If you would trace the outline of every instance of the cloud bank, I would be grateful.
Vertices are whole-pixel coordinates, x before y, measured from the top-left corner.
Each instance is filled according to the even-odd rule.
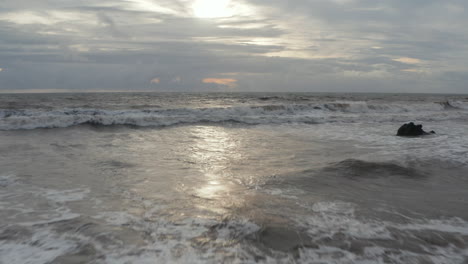
[[[0,91],[51,90],[89,91],[93,90],[160,91],[250,91],[369,92],[419,92],[468,93],[468,2],[460,0],[410,0],[298,0],[294,1],[266,0],[110,0],[95,1],[43,0],[3,0],[0,6]]]

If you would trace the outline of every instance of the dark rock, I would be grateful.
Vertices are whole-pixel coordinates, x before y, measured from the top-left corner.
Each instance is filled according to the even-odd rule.
[[[435,134],[435,132],[434,131],[428,132],[424,131],[421,124],[416,125],[412,122],[402,125],[397,132],[397,136],[403,136],[412,137],[426,135],[431,134]]]

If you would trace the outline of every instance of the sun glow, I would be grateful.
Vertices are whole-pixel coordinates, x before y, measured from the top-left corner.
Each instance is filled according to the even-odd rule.
[[[229,17],[235,13],[230,5],[231,0],[196,0],[192,6],[193,10],[195,16],[201,18],[214,18]]]

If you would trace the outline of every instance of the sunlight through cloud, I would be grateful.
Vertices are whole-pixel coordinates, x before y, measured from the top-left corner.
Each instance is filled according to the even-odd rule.
[[[406,57],[400,57],[402,58],[397,58],[392,60],[395,61],[407,64],[420,64],[422,61],[418,59],[414,58]]]
[[[211,84],[209,83],[216,84],[230,87],[231,88],[236,86],[237,82],[237,80],[236,79],[226,78],[205,78],[204,80],[203,78],[203,83]]]
[[[211,18],[228,17],[233,15],[233,10],[229,6],[231,0],[196,0],[192,7],[195,16],[201,18]]]

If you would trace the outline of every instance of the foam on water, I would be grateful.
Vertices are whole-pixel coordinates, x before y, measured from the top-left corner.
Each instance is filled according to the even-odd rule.
[[[89,189],[57,190],[43,188],[30,185],[21,181],[14,175],[0,176],[4,188],[0,188],[0,197],[2,197],[2,201],[0,209],[11,213],[7,215],[2,215],[2,222],[0,228],[0,263],[48,263],[60,256],[75,249],[77,245],[75,241],[68,239],[62,234],[57,234],[51,231],[51,224],[76,218],[81,215],[73,212],[65,203],[69,202],[81,200],[89,193]]]
[[[78,201],[84,199],[84,198],[90,191],[90,190],[86,188],[87,189],[81,189],[61,190],[62,191],[54,190],[44,190],[44,196],[48,199],[52,201],[57,203],[61,203],[73,201]]]
[[[338,233],[343,232],[350,236],[358,238],[389,239],[391,236],[389,232],[382,223],[364,222],[359,221],[355,216],[354,205],[350,203],[338,202],[318,202],[312,205],[311,209],[314,214],[306,220],[305,225],[307,229],[307,233],[312,237],[318,238],[323,236],[330,237]]]
[[[430,220],[426,221],[414,220],[413,223],[408,224],[404,225],[400,225],[399,228],[409,230],[431,230],[450,233],[454,233],[464,235],[468,235],[468,223],[460,218],[454,217],[455,218],[446,219]]]
[[[44,106],[32,107],[39,102],[21,104],[15,108],[0,110],[0,130],[66,127],[84,124],[149,126],[160,127],[181,124],[216,123],[217,125],[178,126],[167,129],[66,129],[19,132],[0,131],[8,143],[0,144],[5,172],[0,177],[0,263],[330,263],[464,263],[468,258],[468,224],[463,214],[457,212],[467,201],[463,198],[465,179],[458,179],[468,163],[466,134],[467,102],[454,100],[362,101],[338,96],[324,100],[304,97],[270,96],[253,99],[248,95],[245,103],[226,103],[224,99],[185,105],[180,102],[163,104],[164,99],[135,106],[116,95],[117,107],[95,101],[86,108],[86,98],[63,103],[57,99]],[[421,138],[402,138],[394,136],[399,125],[407,121],[423,122],[425,130],[435,130],[438,134]],[[447,205],[445,212],[425,211],[429,200],[410,199],[428,191],[427,186],[435,193],[443,185],[455,195],[436,199],[435,211]],[[198,196],[192,195],[212,179],[219,186],[227,185],[228,189],[214,190],[221,195]],[[411,176],[413,171],[427,173],[424,177],[401,177],[385,172],[399,170]],[[352,169],[360,175],[377,174],[377,177],[347,177]],[[226,122],[258,126],[222,126]],[[404,206],[393,199],[393,194],[401,196]],[[332,166],[335,170],[328,173],[320,169]],[[381,190],[388,191],[385,195],[373,195]],[[284,241],[286,247],[276,247]]]
[[[18,181],[16,176],[1,176],[2,181],[16,182],[14,188],[0,189],[0,195],[6,199],[2,200],[2,209],[17,212],[7,218],[3,218],[0,227],[0,263],[18,264],[23,263],[49,263],[57,260],[66,262],[72,259],[93,259],[100,255],[104,257],[98,263],[152,263],[156,262],[201,263],[218,263],[230,258],[234,263],[240,254],[245,254],[244,260],[253,257],[244,252],[237,242],[260,227],[246,219],[230,220],[220,223],[216,219],[194,218],[186,218],[175,221],[156,216],[163,207],[157,205],[148,209],[142,216],[123,211],[106,211],[100,212],[90,218],[75,211],[69,204],[89,198],[90,190],[86,188],[58,190],[38,187]],[[105,205],[96,203],[99,209]],[[222,247],[223,253],[215,251]],[[92,248],[85,252],[83,248]],[[30,197],[36,202],[31,203]]]
[[[59,258],[66,261],[68,256],[79,256],[85,259],[91,257],[88,253],[82,253],[84,245],[91,245],[95,256],[102,255],[101,263],[152,263],[157,262],[198,263],[217,263],[221,262],[244,263],[308,263],[312,260],[322,263],[385,263],[392,261],[399,263],[416,262],[426,260],[436,263],[460,263],[468,257],[467,249],[456,245],[452,241],[431,244],[430,236],[416,252],[411,246],[406,249],[404,245],[395,246],[392,241],[407,240],[420,241],[419,232],[441,234],[449,238],[468,235],[468,223],[459,218],[441,219],[408,219],[407,223],[400,223],[358,218],[356,214],[356,204],[337,201],[306,203],[299,203],[309,212],[304,215],[297,215],[293,218],[294,224],[288,227],[303,231],[316,246],[307,246],[298,248],[296,253],[283,252],[272,250],[266,253],[246,241],[261,230],[262,226],[246,218],[220,220],[216,219],[187,217],[179,220],[169,220],[158,215],[164,210],[156,204],[151,214],[138,215],[123,211],[104,211],[96,214],[90,219],[73,212],[67,204],[84,199],[90,192],[85,189],[56,190],[46,189],[37,189],[37,194],[52,202],[50,210],[62,213],[60,221],[51,213],[48,220],[10,224],[0,227],[0,235],[5,236],[5,230],[21,226],[28,229],[31,234],[0,241],[0,263],[48,263]]]
[[[0,109],[0,130],[8,130],[46,128],[60,128],[83,124],[104,125],[104,126],[115,125],[152,126],[156,127],[205,122],[215,123],[232,122],[247,124],[319,123],[328,122],[357,122],[367,115],[366,120],[372,120],[380,122],[400,120],[405,121],[409,117],[421,120],[437,120],[458,119],[466,117],[468,106],[467,102],[421,103],[398,103],[374,104],[362,101],[337,101],[328,103],[302,104],[283,104],[221,107],[205,108],[144,109],[114,110],[81,108],[69,109],[42,110],[38,109],[22,109],[18,110]]]
[[[312,259],[326,263],[389,263],[419,263],[423,261],[430,263],[463,263],[468,257],[468,250],[462,239],[467,235],[468,222],[458,218],[442,219],[413,219],[408,223],[397,223],[378,220],[360,219],[356,217],[353,204],[336,201],[337,202],[320,202],[313,204],[310,208],[316,213],[307,216],[298,222],[314,240],[318,246],[317,248],[306,247],[301,249],[299,263],[306,263]]]
[[[90,191],[89,188],[74,189],[68,190],[58,190],[48,189],[31,185],[20,181],[15,175],[1,176],[0,178],[9,183],[7,188],[0,188],[0,196],[2,199],[1,208],[16,213],[4,216],[4,223],[10,222],[15,223],[14,219],[24,217],[29,221],[23,221],[18,224],[29,226],[49,223],[76,218],[80,214],[74,213],[65,203],[76,201],[83,200]],[[26,216],[32,213],[36,213],[33,221]]]
[[[123,212],[104,212],[97,215],[96,218],[101,219],[112,225],[119,226],[130,226],[132,230],[148,233],[149,237],[144,245],[137,248],[116,248],[112,250],[106,250],[106,263],[127,263],[131,262],[146,263],[163,262],[192,263],[217,263],[225,261],[228,259],[234,263],[245,263],[246,260],[254,261],[254,257],[248,254],[245,249],[238,244],[243,238],[259,230],[259,226],[245,219],[233,220],[227,220],[220,223],[214,219],[194,218],[187,218],[183,220],[174,222],[160,218],[151,220],[137,217],[133,215]],[[139,252],[138,256],[134,256],[130,253],[135,250]]]
[[[7,187],[15,183],[16,181],[15,177],[12,175],[8,175],[4,176],[0,176],[0,187]]]
[[[313,261],[320,263],[387,263],[391,261],[395,263],[417,263],[424,261],[431,263],[462,263],[468,256],[468,252],[465,247],[453,244],[457,242],[457,237],[466,235],[467,222],[457,218],[441,220],[427,219],[413,219],[407,223],[398,223],[368,219],[360,219],[356,216],[354,203],[336,202],[318,202],[304,206],[311,210],[310,214],[299,216],[295,220],[298,230],[304,230],[315,246],[306,246],[298,248],[296,257],[290,253],[271,250],[269,254],[242,242],[260,231],[261,227],[248,220],[227,220],[222,222],[206,219],[187,219],[177,222],[169,222],[163,219],[148,221],[123,212],[104,212],[97,217],[117,226],[130,226],[134,229],[151,233],[152,237],[145,246],[141,247],[139,255],[134,256],[129,253],[133,250],[117,248],[106,252],[106,263],[124,263],[129,262],[150,263],[155,260],[160,262],[195,263],[215,263],[228,261],[234,263],[309,263]],[[407,246],[398,243],[399,239],[409,241]],[[447,237],[438,242],[438,233]],[[413,247],[421,243],[421,248]],[[421,236],[429,233],[429,237]]]
[[[37,232],[30,238],[30,242],[16,243],[0,241],[0,263],[9,263],[13,264],[20,263],[26,264],[47,263],[51,262],[59,256],[74,249],[76,245],[73,241],[56,236],[51,232],[47,230],[42,230]]]

